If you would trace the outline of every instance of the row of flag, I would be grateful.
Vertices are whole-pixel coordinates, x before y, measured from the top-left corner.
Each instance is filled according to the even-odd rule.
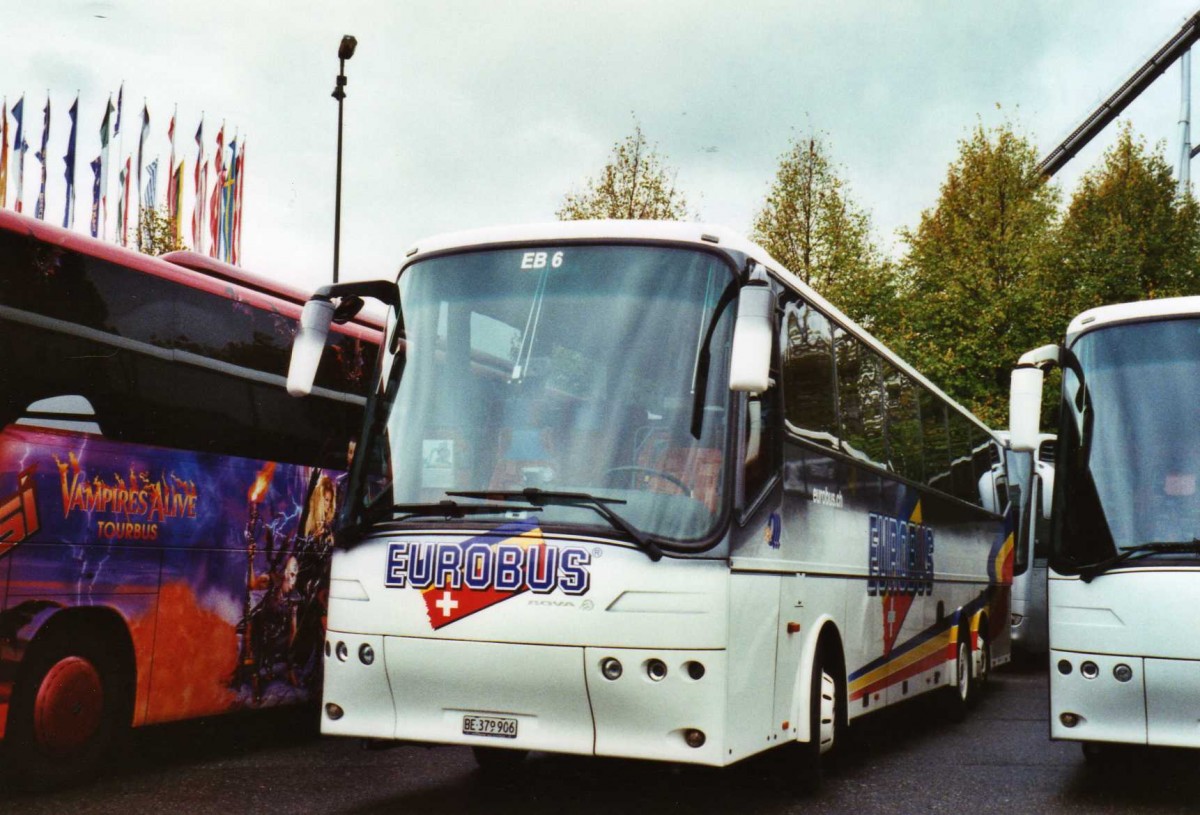
[[[239,144],[236,134],[226,146],[224,122],[217,134],[215,151],[210,162],[205,155],[203,116],[195,134],[197,152],[192,177],[194,191],[190,235],[192,249],[237,265],[241,258],[241,219],[244,196],[245,139]],[[157,208],[159,166],[157,157],[147,165],[144,160],[146,144],[151,131],[150,111],[144,102],[135,166],[133,154],[127,154],[117,173],[117,191],[112,202],[115,207],[115,241],[129,247],[132,233],[137,247],[142,249],[147,238],[147,222],[142,213]],[[25,155],[28,150],[24,94],[10,110],[5,97],[0,116],[0,207],[7,207],[8,174],[12,164],[15,191],[14,210],[24,212],[24,175]],[[110,94],[100,126],[100,154],[89,164],[93,172],[90,235],[108,240],[109,209],[110,145],[120,135],[123,103],[123,84],[114,105]],[[183,157],[176,161],[176,113],[172,114],[167,130],[170,150],[166,171],[166,215],[175,244],[184,243],[183,209],[185,176]],[[67,229],[74,228],[76,188],[76,140],[79,100],[78,93],[69,110],[70,132],[64,157],[66,192],[62,224]],[[40,149],[34,153],[40,165],[40,183],[33,216],[45,221],[48,153],[52,108],[48,93],[43,115]],[[15,125],[10,154],[10,113]],[[210,167],[213,175],[211,186],[209,180]]]

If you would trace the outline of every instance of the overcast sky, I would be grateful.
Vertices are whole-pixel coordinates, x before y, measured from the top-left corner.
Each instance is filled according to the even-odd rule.
[[[331,274],[337,105],[332,98],[340,37],[355,34],[359,50],[347,65],[341,263],[343,280],[392,276],[407,247],[424,235],[472,227],[552,219],[565,194],[602,169],[614,143],[632,131],[634,120],[678,172],[678,184],[702,219],[747,232],[791,138],[823,133],[857,203],[870,214],[879,242],[896,252],[898,228],[916,225],[923,210],[933,206],[959,141],[976,125],[1013,121],[1045,154],[1186,22],[1200,0],[887,0],[652,0],[561,0],[336,0],[10,0],[0,64],[0,88],[10,108],[24,91],[28,142],[23,199],[31,212],[38,188],[41,115],[48,90],[52,101],[47,221],[62,223],[68,107],[80,91],[76,230],[86,231],[91,199],[91,161],[99,152],[99,128],[108,95],[125,83],[124,153],[135,155],[143,98],[153,121],[145,160],[168,161],[167,120],[178,105],[177,150],[185,158],[189,192],[201,111],[209,157],[221,120],[247,143],[243,266],[311,289]],[[1139,133],[1164,146],[1171,165],[1177,162],[1181,74],[1177,64],[1125,113]],[[1067,193],[1115,136],[1111,129],[1058,175]],[[117,158],[114,144],[109,197],[115,195]]]

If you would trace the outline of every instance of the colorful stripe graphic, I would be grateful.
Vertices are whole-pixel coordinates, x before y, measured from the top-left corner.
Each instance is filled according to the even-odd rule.
[[[848,676],[848,697],[850,701],[856,701],[867,695],[881,692],[888,687],[955,659],[961,620],[965,614],[971,621],[971,640],[976,640],[979,621],[987,604],[988,591],[984,591],[962,609],[918,633],[913,637],[853,672]]]

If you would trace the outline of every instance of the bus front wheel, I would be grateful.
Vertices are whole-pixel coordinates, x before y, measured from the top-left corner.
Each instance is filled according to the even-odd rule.
[[[839,693],[838,682],[826,657],[819,650],[814,662],[810,688],[809,713],[810,720],[809,742],[798,745],[800,765],[797,779],[799,791],[806,794],[812,794],[819,790],[823,781],[825,756],[837,746],[839,713],[838,708]]]
[[[130,724],[130,704],[121,679],[120,667],[103,642],[59,634],[40,642],[35,640],[18,677],[9,712],[6,767],[17,784],[35,790],[77,783],[90,777],[111,752],[111,746]]]

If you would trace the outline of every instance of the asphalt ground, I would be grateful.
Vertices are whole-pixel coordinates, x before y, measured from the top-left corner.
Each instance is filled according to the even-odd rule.
[[[994,673],[991,687],[964,723],[953,724],[923,700],[867,718],[855,731],[852,743],[816,795],[797,794],[786,753],[771,753],[720,771],[652,763],[534,754],[519,778],[497,782],[481,775],[468,748],[406,746],[388,750],[366,750],[356,741],[319,737],[315,711],[275,711],[139,730],[102,776],[86,786],[37,795],[0,786],[0,811],[16,813],[265,813],[591,813],[626,815],[633,813],[970,813],[1179,813],[1200,811],[1200,752],[1138,749],[1119,752],[1100,768],[1086,763],[1077,744],[1050,742],[1047,733],[1047,677],[1041,666],[1025,666]]]

